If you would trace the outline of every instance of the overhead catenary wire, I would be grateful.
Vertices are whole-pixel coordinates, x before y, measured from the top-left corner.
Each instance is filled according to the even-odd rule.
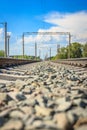
[[[23,58],[24,56],[24,50],[25,52],[24,47],[24,39],[25,35],[68,35],[69,37],[68,36],[69,40],[68,53],[68,58],[70,58],[70,48],[71,40],[71,36],[70,32],[23,32],[22,38],[23,52]]]

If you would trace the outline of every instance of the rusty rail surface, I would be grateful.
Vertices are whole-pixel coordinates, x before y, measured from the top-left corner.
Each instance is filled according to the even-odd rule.
[[[59,60],[61,59],[54,61],[52,62],[63,64],[71,65],[81,67],[87,67],[87,58],[73,58],[69,59],[63,59]]]
[[[6,67],[18,65],[21,65],[30,63],[39,62],[39,60],[30,60],[20,59],[6,58],[0,58],[0,67]]]

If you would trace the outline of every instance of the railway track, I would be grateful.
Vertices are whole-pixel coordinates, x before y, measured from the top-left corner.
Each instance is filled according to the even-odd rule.
[[[53,61],[53,62],[57,63],[70,65],[74,66],[83,67],[87,67],[87,58],[73,58],[69,59],[64,59]]]
[[[39,62],[36,60],[30,60],[20,59],[6,58],[0,58],[0,67],[5,67],[14,66],[26,64],[30,63]]]
[[[31,63],[39,62],[40,61],[34,60],[30,60],[20,59],[6,58],[0,58],[0,67],[7,67],[21,65]],[[52,62],[56,63],[65,64],[81,67],[87,67],[87,58],[72,58],[70,59],[62,59],[60,61],[60,59]]]
[[[30,67],[26,68],[26,66],[31,66],[30,63],[36,64],[35,63],[39,61],[31,60],[18,59],[8,58],[0,58],[0,81],[3,82],[3,80],[6,81],[4,80],[9,81],[16,81],[18,79],[24,80],[24,79],[29,77],[27,76],[26,73],[29,68]],[[84,71],[87,75],[87,58],[79,58],[81,59],[77,58],[79,59],[68,59],[52,61],[50,64],[52,63],[52,66],[54,63],[54,67],[55,66],[59,64],[70,65],[75,66],[75,70],[74,67],[72,67],[73,69],[74,70],[78,72],[79,73],[83,73]],[[29,65],[26,65],[27,64]],[[20,66],[21,65],[23,66]]]
[[[29,77],[25,74],[26,72],[26,67],[24,67],[28,64],[29,67],[31,63],[35,63],[40,61],[34,60],[30,60],[20,59],[6,58],[0,58],[0,83],[2,83],[6,81],[6,82],[9,81],[16,81],[18,79],[24,80],[24,79]],[[24,69],[25,68],[24,70],[18,69],[21,65]]]
[[[30,130],[39,129],[44,130],[42,129],[51,130],[49,129],[56,130],[78,130],[78,128],[83,127],[81,130],[85,130],[85,126],[87,130],[87,128],[86,123],[87,125],[87,68],[79,67],[75,67],[70,65],[54,63],[55,62],[45,61],[47,62],[43,62],[37,63],[35,62],[31,64],[27,64],[2,68],[0,68],[0,79],[4,81],[0,81],[0,121],[1,119],[0,126],[0,130],[9,130],[13,129],[17,130]]]

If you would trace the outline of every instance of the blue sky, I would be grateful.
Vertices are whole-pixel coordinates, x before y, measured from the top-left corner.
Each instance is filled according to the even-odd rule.
[[[16,38],[24,32],[35,31],[58,31],[68,31],[72,33],[73,37],[73,41],[86,42],[87,38],[86,36],[87,28],[87,23],[86,25],[87,19],[87,0],[72,0],[74,1],[68,0],[2,0],[4,1],[0,1],[0,22],[4,22],[5,20],[8,24],[8,32],[12,33],[11,34],[11,38],[10,39],[11,43],[10,48],[11,52],[10,50],[11,55],[13,52],[13,48],[12,50],[13,45],[14,45],[16,52],[20,53],[21,55],[21,52],[22,54],[20,45],[21,41],[21,38]],[[43,47],[42,52],[43,52],[42,56],[48,53],[49,47],[51,47],[53,48],[53,45],[50,45],[49,46],[49,41],[53,42],[50,40],[48,40],[48,42],[41,43],[42,49]],[[31,43],[35,42],[34,41],[32,41],[33,37],[34,36],[28,36],[24,39],[26,40],[25,42],[26,46],[25,48],[29,48],[30,44],[28,45],[30,39]],[[62,40],[58,35],[58,39],[56,38],[53,39],[57,39],[57,42],[55,43],[57,43],[61,41],[61,46],[65,43],[67,42],[67,38],[62,38]],[[30,50],[31,54],[34,54],[34,50],[33,48],[31,53],[31,48],[28,52],[28,49],[26,49],[25,52],[28,55]],[[56,44],[54,48],[54,49],[52,52],[53,55],[55,55],[56,49]],[[44,42],[39,39],[41,39],[38,35],[36,39],[35,37],[35,41],[38,39],[42,42]],[[2,38],[0,44],[1,50],[2,48]],[[0,28],[3,28],[2,24],[1,26],[0,24]],[[84,36],[81,34],[85,33],[85,35]],[[48,47],[47,51],[46,52],[47,45]],[[3,31],[0,34],[1,35],[2,35]],[[58,41],[59,39],[61,40],[59,41]],[[40,46],[39,43],[38,46]],[[46,38],[49,39],[51,38]],[[32,48],[32,44],[31,47]]]

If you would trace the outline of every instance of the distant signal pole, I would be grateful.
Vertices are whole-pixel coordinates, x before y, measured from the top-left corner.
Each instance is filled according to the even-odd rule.
[[[41,58],[41,50],[39,50],[39,58]]]
[[[70,58],[70,52],[71,40],[71,34],[69,32],[69,41],[68,52],[68,58]]]
[[[50,61],[51,59],[51,46],[50,48]]]
[[[10,35],[7,35],[8,42],[7,47],[7,51],[8,51],[7,55],[9,58],[9,43]]]
[[[5,35],[5,57],[7,57],[7,22],[4,23]]]
[[[24,59],[24,52],[25,54],[24,49],[24,34],[23,32],[22,39],[22,55]]]
[[[35,41],[35,60],[37,57],[37,43]]]
[[[60,45],[58,43],[57,45],[57,55],[59,53],[60,49]]]

